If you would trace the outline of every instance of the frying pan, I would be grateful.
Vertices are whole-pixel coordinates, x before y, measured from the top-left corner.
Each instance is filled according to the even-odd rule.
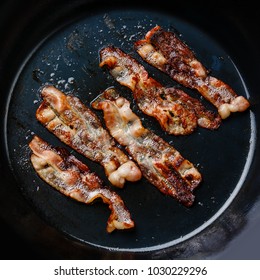
[[[167,259],[260,258],[260,246],[257,242],[257,235],[260,231],[259,198],[259,105],[258,89],[259,41],[256,31],[257,21],[257,8],[239,1],[231,1],[228,6],[220,1],[213,8],[201,3],[172,1],[173,9],[169,9],[169,1],[160,1],[159,5],[147,1],[126,3],[119,1],[39,1],[31,3],[27,1],[1,1],[1,32],[2,44],[0,52],[1,90],[1,212],[1,237],[8,246],[0,252],[3,259],[151,259]],[[133,231],[106,233],[105,229],[108,210],[106,206],[98,202],[91,205],[84,205],[65,197],[43,182],[37,175],[30,164],[28,144],[35,133],[54,146],[65,146],[36,121],[35,112],[41,101],[39,89],[43,84],[53,84],[66,93],[76,94],[88,107],[93,99],[109,86],[116,86],[124,97],[129,99],[134,112],[140,115],[144,125],[166,140],[197,166],[203,176],[203,182],[195,192],[196,199],[193,207],[186,208],[171,198],[163,195],[144,178],[138,183],[126,184],[125,188],[117,191],[124,200],[136,222],[136,227]],[[247,97],[251,105],[250,110],[232,116],[224,121],[216,132],[199,128],[189,136],[177,137],[166,135],[154,121],[139,112],[128,89],[119,86],[104,69],[99,68],[98,52],[101,47],[113,44],[123,49],[144,65],[149,74],[166,86],[179,86],[165,75],[141,61],[133,49],[133,42],[143,37],[146,32],[156,24],[177,32],[194,51],[201,62],[217,77],[231,85],[239,94]],[[101,166],[66,148],[92,169],[109,185]],[[184,89],[193,96],[198,97],[195,91]],[[214,110],[206,101],[201,100],[209,109]],[[101,112],[96,112],[101,119]]]

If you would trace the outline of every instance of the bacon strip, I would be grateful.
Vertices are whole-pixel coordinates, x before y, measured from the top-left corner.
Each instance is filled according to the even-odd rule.
[[[121,197],[107,187],[104,186],[102,181],[95,173],[91,172],[87,166],[78,160],[66,150],[61,148],[55,148],[50,145],[37,136],[34,136],[29,145],[33,153],[31,155],[31,162],[38,175],[48,184],[63,194],[76,200],[83,203],[89,204],[101,198],[104,203],[108,204],[111,211],[111,213],[107,222],[107,226],[106,230],[110,233],[116,229],[120,230],[134,228],[134,223],[129,212],[125,206]]]
[[[55,135],[62,141],[83,155],[92,160],[101,164],[104,168],[110,182],[117,187],[123,187],[126,180],[128,181],[135,182],[141,178],[141,171],[134,162],[130,160],[126,154],[122,150],[117,147],[115,142],[108,132],[103,128],[101,123],[97,116],[88,108],[75,96],[66,95],[51,85],[43,88],[41,93],[43,101],[37,110],[36,115],[37,119],[51,132]]]
[[[103,110],[106,125],[109,130],[111,135],[122,145],[138,164],[142,171],[143,176],[160,190],[164,194],[174,197],[181,203],[186,206],[192,206],[194,199],[193,190],[198,186],[202,179],[201,175],[191,162],[184,158],[176,149],[154,133],[143,127],[141,122],[137,115],[133,113],[130,107],[130,103],[124,98],[118,95],[113,88],[110,88],[92,102],[92,107],[99,110]]]
[[[230,86],[218,79],[209,75],[207,70],[197,59],[191,49],[172,32],[164,31],[159,25],[153,28],[146,34],[145,39],[140,40],[135,43],[135,47],[140,56],[147,62],[162,71],[168,74],[171,78],[185,86],[196,90],[217,108],[222,119],[227,118],[231,112],[241,112],[246,110],[250,105],[247,99],[242,96],[238,96]]]
[[[178,88],[164,88],[159,82],[148,76],[147,72],[141,64],[118,48],[112,47],[105,47],[100,52],[100,65],[102,68],[105,64],[110,70],[111,75],[121,84],[129,88],[133,91],[134,97],[139,107],[144,113],[157,119],[159,122],[162,128],[170,134],[179,135],[186,135],[192,133],[198,125],[205,128],[212,129],[216,129],[220,126],[221,119],[219,116],[209,111],[196,99],[191,97]]]

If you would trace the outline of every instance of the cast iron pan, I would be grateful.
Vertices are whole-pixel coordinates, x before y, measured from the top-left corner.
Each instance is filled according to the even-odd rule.
[[[123,5],[119,2],[94,1],[75,1],[71,3],[56,1],[41,1],[36,6],[24,8],[25,14],[18,17],[17,22],[10,22],[20,10],[11,4],[6,4],[3,10],[8,12],[3,24],[9,22],[7,40],[2,51],[2,90],[2,96],[1,170],[3,181],[1,195],[1,216],[10,231],[5,235],[13,234],[19,246],[34,246],[31,256],[38,258],[169,258],[210,258],[215,257],[249,224],[251,212],[257,207],[259,192],[257,168],[259,148],[258,137],[259,109],[255,79],[258,59],[253,38],[249,37],[241,23],[223,13],[219,23],[219,12],[206,13],[208,8],[200,6],[176,5],[173,11],[167,11],[167,1],[156,8],[146,5]],[[105,229],[109,211],[106,205],[98,202],[92,205],[84,205],[64,196],[42,181],[31,166],[28,144],[33,135],[37,135],[53,145],[65,147],[62,143],[37,122],[35,113],[41,101],[39,89],[44,84],[52,84],[67,93],[76,94],[88,107],[94,98],[109,86],[114,86],[131,102],[132,108],[142,119],[144,125],[166,140],[197,166],[203,177],[203,182],[195,192],[196,199],[193,207],[187,209],[172,198],[163,195],[145,179],[135,184],[127,183],[123,189],[115,189],[125,202],[136,224],[136,229],[129,231],[118,231],[108,234]],[[178,33],[194,51],[201,62],[211,71],[212,75],[221,79],[232,86],[236,92],[248,98],[251,104],[250,110],[232,116],[223,122],[217,132],[198,128],[192,135],[179,137],[166,135],[154,120],[144,115],[138,110],[128,89],[119,86],[104,69],[100,69],[98,52],[103,46],[113,45],[130,54],[145,66],[149,74],[166,86],[179,86],[168,77],[143,62],[133,49],[133,43],[157,24]],[[109,185],[101,166],[92,162],[66,147],[92,169]],[[9,258],[25,258],[21,253],[13,252]],[[198,94],[192,90],[184,89],[191,95],[198,98]],[[216,110],[209,103],[202,101],[209,109]],[[102,113],[96,112],[101,119]]]

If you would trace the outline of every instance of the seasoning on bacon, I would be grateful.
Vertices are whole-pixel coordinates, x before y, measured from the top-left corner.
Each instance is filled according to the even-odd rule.
[[[39,177],[55,189],[69,197],[83,203],[90,204],[98,199],[102,199],[103,203],[108,204],[111,211],[107,224],[106,230],[110,233],[116,229],[120,230],[133,228],[135,226],[129,212],[120,196],[116,193],[105,186],[99,177],[93,172],[91,172],[87,166],[77,159],[64,148],[54,148],[38,136],[34,136],[29,145],[32,151],[31,158],[31,162]]]
[[[244,112],[250,105],[247,99],[242,96],[238,96],[234,90],[229,85],[218,79],[210,75],[208,70],[199,62],[191,49],[173,32],[165,31],[160,26],[156,26],[147,32],[144,39],[140,40],[135,43],[135,48],[139,55],[147,62],[158,69],[168,74],[172,79],[189,88],[195,89],[204,97],[216,107],[222,119],[226,118],[233,112]]]
[[[66,95],[55,87],[51,86],[46,86],[42,89],[41,94],[43,101],[37,110],[36,115],[37,119],[51,132],[66,144],[78,152],[90,159],[101,164],[104,168],[110,182],[115,186],[120,187],[124,186],[125,181],[129,181],[134,182],[140,180],[142,175],[140,170],[136,164],[120,149],[116,145],[115,141],[103,127],[98,117],[75,96]]]
[[[99,110],[103,110],[105,123],[110,133],[126,150],[138,164],[144,177],[151,183],[157,187],[162,193],[176,198],[179,202],[188,207],[192,205],[194,200],[193,190],[198,186],[202,179],[201,175],[191,162],[184,158],[175,148],[148,129],[144,128],[138,116],[131,110],[129,101],[124,98],[119,96],[113,88],[109,88],[92,102],[92,107]]]
[[[135,100],[142,112],[157,119],[163,130],[170,134],[179,135],[185,135],[190,134],[196,129],[197,125],[209,129],[217,129],[221,122],[220,116],[206,109],[200,101],[191,97],[180,89],[172,87],[170,88],[163,87],[159,82],[149,76],[145,68],[132,57],[118,48],[111,46],[103,48],[100,52],[100,67],[106,66],[109,69],[112,76],[121,84],[131,89]]]

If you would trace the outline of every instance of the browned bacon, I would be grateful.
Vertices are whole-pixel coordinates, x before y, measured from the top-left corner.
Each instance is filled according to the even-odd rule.
[[[164,88],[159,82],[148,76],[147,72],[142,65],[138,63],[135,59],[118,48],[112,47],[105,47],[100,52],[100,65],[102,68],[105,64],[110,71],[111,75],[121,84],[131,89],[134,95],[135,100],[142,112],[157,119],[163,129],[170,134],[179,135],[186,135],[192,133],[198,125],[205,128],[212,129],[216,129],[220,126],[221,119],[218,115],[206,109],[199,100],[191,97],[180,89],[174,88]]]
[[[91,172],[87,166],[78,160],[64,148],[54,148],[37,136],[34,136],[29,145],[32,151],[31,160],[32,164],[38,175],[51,186],[63,194],[76,200],[83,203],[89,204],[98,199],[102,199],[103,203],[108,204],[111,211],[107,224],[107,232],[111,232],[116,229],[120,230],[132,228],[134,227],[134,223],[127,208],[121,198],[121,197],[104,185],[100,178],[93,172]]]
[[[193,190],[198,186],[202,179],[201,175],[191,162],[184,158],[175,148],[158,136],[149,130],[143,127],[141,122],[137,115],[133,113],[130,107],[130,103],[124,98],[118,95],[113,88],[109,88],[92,103],[93,108],[103,110],[106,125],[112,135],[121,145],[125,147],[128,152],[139,165],[145,178],[153,184],[164,194],[174,197],[181,203],[186,206],[192,206],[194,199]]]
[[[134,182],[141,178],[141,171],[134,162],[130,160],[126,154],[120,149],[116,145],[115,141],[103,127],[98,117],[75,96],[66,95],[56,88],[52,86],[45,86],[41,93],[43,100],[36,113],[37,119],[50,131],[62,141],[83,155],[92,160],[101,164],[104,168],[110,182],[117,187],[123,187],[126,180]]]
[[[238,96],[232,88],[222,81],[214,77],[210,76],[206,68],[199,62],[190,48],[173,32],[168,32],[164,30],[159,26],[153,28],[146,34],[145,39],[140,40],[135,43],[135,47],[140,56],[147,62],[169,75],[174,80],[185,86],[196,90],[217,108],[222,119],[227,118],[231,112],[241,112],[246,110],[250,105],[247,99],[242,96]]]

